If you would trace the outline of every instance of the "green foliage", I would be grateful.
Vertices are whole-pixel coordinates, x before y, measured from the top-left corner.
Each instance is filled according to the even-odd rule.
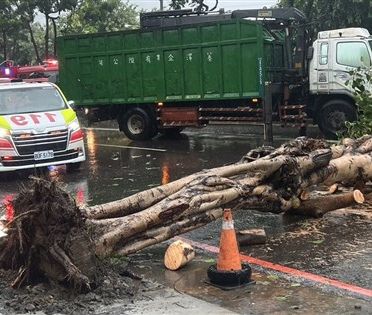
[[[14,8],[9,0],[0,0],[0,31],[1,35],[0,44],[2,54],[4,59],[9,59],[9,52],[10,48],[8,39],[10,35],[18,33],[20,28],[20,21],[19,17],[14,18]]]
[[[62,29],[64,34],[71,33],[84,33],[93,32],[112,31],[136,27],[138,26],[138,11],[136,7],[120,0],[0,0],[0,63],[5,59],[12,59],[17,64],[21,65],[38,63],[53,50],[53,37],[60,33]],[[45,23],[41,24],[35,23],[35,15],[45,14]],[[50,30],[52,23],[56,25],[56,29]]]
[[[313,39],[318,31],[348,27],[355,27],[357,26],[366,28],[372,33],[372,1],[366,0],[279,0],[279,6],[290,6],[291,4],[305,13],[311,26],[309,29]]]
[[[371,91],[372,83],[372,69],[360,69],[350,72],[351,78],[347,83],[353,89],[355,96],[356,102],[358,109],[358,120],[354,122],[346,122],[347,132],[347,137],[357,138],[362,136],[366,134],[372,134],[372,95]]]
[[[218,4],[218,0],[210,1],[206,3],[208,1],[202,0],[171,0],[169,4],[170,9],[176,10],[184,8],[188,6],[190,7],[194,7],[196,12],[197,11],[210,11],[216,9]],[[213,7],[210,7],[209,3],[213,5]]]
[[[45,35],[44,39],[45,54],[45,58],[48,58],[50,56],[49,51],[49,43],[50,39],[49,30],[49,22],[52,22],[54,27],[54,42],[58,34],[57,33],[56,21],[61,13],[72,10],[77,6],[79,0],[32,0],[35,1],[36,9],[40,12],[44,14],[45,18]]]
[[[46,15],[48,15],[54,13],[58,13],[58,14],[62,12],[67,11],[74,9],[77,5],[78,4],[78,0],[33,0],[36,5],[36,8],[42,13]]]
[[[85,0],[73,11],[65,17],[61,18],[60,24],[60,30],[62,34],[83,33],[89,33],[124,30],[123,29],[133,28],[138,26],[138,16],[139,12],[135,6],[125,2],[125,3],[120,0]]]
[[[189,5],[190,0],[171,0],[169,4],[169,7],[174,10],[178,10],[183,8],[187,6],[188,5]],[[190,1],[193,2],[192,0]]]

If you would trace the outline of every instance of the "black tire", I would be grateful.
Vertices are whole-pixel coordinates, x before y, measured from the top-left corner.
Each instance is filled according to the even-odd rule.
[[[250,265],[243,262],[242,266],[242,270],[238,271],[218,271],[216,265],[216,264],[210,266],[207,271],[207,275],[211,282],[217,285],[224,286],[230,286],[228,287],[238,286],[247,283],[251,281],[251,277],[252,271]]]
[[[66,164],[66,171],[70,173],[70,172],[74,172],[80,169],[81,165],[81,162],[76,162],[78,163],[72,163]]]
[[[337,139],[339,134],[341,134],[346,130],[345,121],[355,121],[357,118],[357,110],[355,106],[349,102],[344,100],[331,100],[323,105],[320,110],[317,117],[318,125],[320,129],[326,138],[331,139]]]
[[[119,124],[120,130],[124,132],[127,137],[132,140],[146,140],[150,139],[155,136],[157,132],[156,125],[154,120],[144,109],[140,108],[135,108],[127,111],[119,120]]]

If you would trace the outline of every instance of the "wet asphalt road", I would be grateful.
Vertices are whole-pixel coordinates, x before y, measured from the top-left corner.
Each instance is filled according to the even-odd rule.
[[[188,130],[177,138],[169,139],[162,137],[158,137],[150,141],[134,142],[128,139],[113,126],[109,128],[94,127],[85,129],[85,136],[87,160],[78,172],[68,174],[63,166],[50,168],[44,174],[58,180],[67,185],[67,189],[77,196],[77,202],[92,205],[110,201],[125,197],[132,194],[182,177],[203,169],[218,166],[235,162],[251,149],[262,144],[262,137],[254,138],[249,138],[248,133],[237,135],[241,128],[234,128],[212,127],[205,130]],[[34,171],[24,171],[14,173],[0,174],[0,193],[2,197],[16,193],[20,187]]]
[[[201,130],[187,130],[174,140],[160,137],[144,142],[134,142],[127,139],[117,130],[115,125],[109,126],[105,125],[109,129],[96,126],[85,129],[87,160],[78,172],[68,174],[64,167],[49,168],[44,174],[65,184],[67,189],[74,195],[78,203],[92,205],[119,199],[140,191],[171,181],[201,170],[235,162],[251,149],[263,144],[261,127],[214,126]],[[236,229],[244,229],[254,227],[264,227],[269,237],[269,243],[265,246],[252,247],[241,251],[259,258],[333,278],[367,288],[372,288],[372,222],[353,220],[355,221],[330,222],[241,210],[235,214]],[[10,199],[26,182],[32,171],[0,175],[0,200]],[[214,222],[207,227],[188,233],[186,237],[217,246],[221,222]],[[275,146],[297,134],[293,130],[275,137]],[[310,131],[311,135],[318,136],[316,131]]]

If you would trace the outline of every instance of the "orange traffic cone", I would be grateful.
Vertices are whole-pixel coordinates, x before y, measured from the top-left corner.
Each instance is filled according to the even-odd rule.
[[[234,223],[232,217],[232,213],[230,209],[225,209],[223,216],[222,230],[220,240],[220,249],[217,264],[217,270],[224,271],[236,271],[242,269],[239,251],[236,235],[234,227]]]
[[[231,209],[224,210],[222,228],[220,243],[220,249],[217,263],[209,267],[207,273],[211,283],[219,286],[230,287],[234,287],[251,282],[251,274],[252,272],[249,264],[241,263],[238,245],[235,232]]]

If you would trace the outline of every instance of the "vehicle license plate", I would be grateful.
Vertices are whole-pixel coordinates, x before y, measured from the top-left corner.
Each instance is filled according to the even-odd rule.
[[[54,158],[54,154],[53,150],[50,150],[46,151],[42,151],[34,152],[34,160],[42,160]]]

